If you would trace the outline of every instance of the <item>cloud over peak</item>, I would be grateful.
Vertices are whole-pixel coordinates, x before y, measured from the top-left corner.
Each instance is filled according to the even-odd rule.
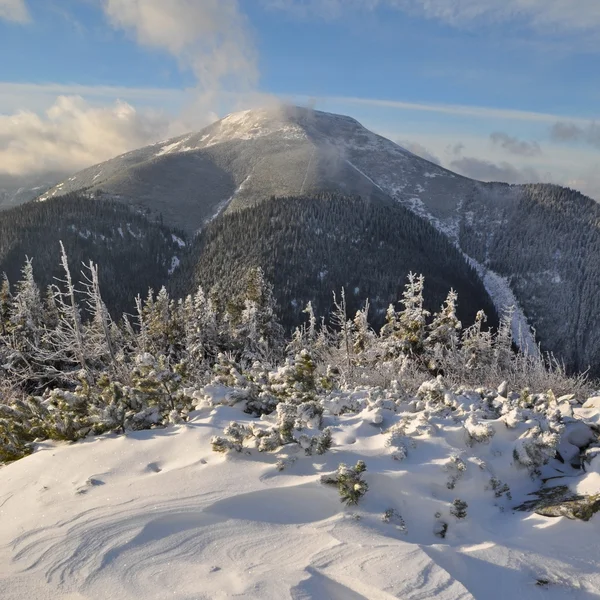
[[[551,136],[554,141],[561,142],[582,142],[600,148],[600,125],[594,122],[591,123],[586,126],[580,126],[572,122],[566,121],[559,121],[553,125],[551,132]]]
[[[221,89],[253,88],[258,81],[257,56],[249,26],[236,0],[103,0],[103,8],[111,24],[116,28],[131,32],[141,45],[162,49],[178,59],[181,65],[193,71],[203,91],[210,92]]]
[[[541,177],[535,169],[529,167],[519,168],[508,162],[504,161],[497,163],[487,160],[471,157],[463,157],[453,160],[450,164],[450,168],[455,171],[465,176],[482,181],[492,182],[490,181],[504,182],[512,184],[525,183],[536,183],[541,181]]]

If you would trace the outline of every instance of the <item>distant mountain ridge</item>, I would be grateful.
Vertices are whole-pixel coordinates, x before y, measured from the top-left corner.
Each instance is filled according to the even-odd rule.
[[[57,184],[59,181],[65,177],[65,173],[49,172],[22,175],[18,175],[0,174],[0,210],[3,210],[15,207],[35,199]]]
[[[535,328],[544,349],[553,351],[573,369],[591,368],[600,373],[600,323],[595,323],[599,308],[595,299],[600,273],[596,261],[600,246],[600,205],[571,190],[554,186],[514,186],[483,183],[463,177],[417,156],[393,142],[369,131],[352,118],[298,107],[279,107],[234,113],[200,131],[139,149],[73,175],[41,196],[42,200],[72,192],[117,200],[161,216],[165,224],[195,234],[218,216],[253,206],[272,197],[312,197],[322,193],[361,198],[378,203],[397,202],[432,224],[463,252],[467,261],[476,268],[500,311],[508,304],[519,304],[513,328],[528,332],[528,323]],[[528,251],[531,241],[528,235],[536,237],[535,265]],[[571,243],[585,230],[585,243]]]

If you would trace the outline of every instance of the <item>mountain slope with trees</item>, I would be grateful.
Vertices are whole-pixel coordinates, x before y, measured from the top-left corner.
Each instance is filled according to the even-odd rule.
[[[61,240],[71,261],[75,279],[78,279],[82,264],[91,260],[99,266],[99,276],[104,292],[104,299],[113,315],[133,310],[133,298],[138,294],[146,295],[148,288],[158,289],[168,281],[169,273],[177,263],[172,260],[183,253],[184,234],[160,224],[124,204],[108,200],[94,200],[75,193],[40,203],[29,203],[0,213],[0,273],[4,272],[11,283],[19,280],[26,256],[31,258],[36,282],[44,290],[63,274],[59,259]]]
[[[467,322],[473,321],[478,310],[483,308],[489,317],[489,325],[496,325],[498,321],[495,309],[475,271],[467,263],[459,251],[435,228],[406,209],[390,201],[386,203],[327,194],[317,196],[274,198],[245,209],[224,214],[208,225],[194,241],[172,283],[174,289],[180,293],[188,293],[197,285],[216,290],[217,295],[223,297],[239,289],[245,272],[254,267],[261,267],[273,285],[283,322],[288,329],[303,320],[302,312],[307,303],[311,302],[317,314],[328,315],[333,307],[332,289],[339,293],[344,288],[349,311],[353,314],[369,299],[371,304],[370,320],[379,327],[384,321],[386,309],[398,296],[406,276],[410,271],[424,273],[427,283],[426,295],[431,311],[440,305],[452,287],[462,300],[460,318]]]
[[[536,331],[538,339],[544,348],[551,349],[572,369],[582,371],[590,368],[594,375],[600,374],[600,245],[600,205],[576,191],[550,185],[536,185],[514,186],[496,184],[491,186],[485,203],[477,196],[469,196],[464,204],[459,236],[460,246],[469,255],[487,267],[507,278]]]
[[[503,289],[492,296],[499,310],[507,298],[515,297],[546,351],[552,351],[574,371],[589,368],[599,374],[600,326],[595,317],[600,271],[596,268],[598,205],[579,194],[556,186],[513,186],[481,183],[461,176],[414,155],[398,145],[365,129],[355,119],[297,107],[282,106],[234,113],[200,131],[137,150],[74,175],[42,196],[42,200],[76,190],[93,197],[110,198],[150,211],[155,219],[161,214],[166,225],[184,228],[190,235],[199,231],[217,214],[235,212],[275,197],[310,197],[322,193],[356,196],[384,205],[393,200],[429,222],[481,266],[480,274],[487,269],[500,275],[493,281]],[[433,251],[428,259],[434,263],[438,258]],[[535,266],[532,262],[532,246],[535,250]]]

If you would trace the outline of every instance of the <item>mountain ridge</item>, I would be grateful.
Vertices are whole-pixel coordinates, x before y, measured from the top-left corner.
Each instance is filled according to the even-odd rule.
[[[570,368],[583,370],[600,363],[600,326],[594,323],[596,303],[583,295],[585,288],[595,290],[600,283],[600,268],[595,267],[594,250],[600,246],[599,205],[572,190],[540,184],[528,186],[481,182],[463,177],[417,156],[397,144],[364,128],[353,118],[296,107],[273,107],[234,113],[196,133],[187,134],[125,154],[74,175],[42,196],[41,200],[76,190],[95,197],[116,199],[154,215],[193,236],[219,215],[251,207],[272,197],[299,197],[334,193],[381,203],[398,203],[429,222],[451,240],[478,271],[499,312],[507,308],[507,303],[517,305],[512,329],[526,333],[526,346],[535,347],[528,327],[534,326],[545,350],[554,351]],[[535,233],[539,250],[535,265],[531,265],[526,230]],[[587,244],[572,244],[568,239],[579,235],[581,227],[587,232]],[[568,330],[585,332],[585,342],[568,341]],[[568,276],[568,269],[585,264],[576,277]],[[577,324],[569,311],[572,306],[578,307]],[[564,223],[559,202],[569,208]],[[537,205],[533,198],[543,196],[545,200]],[[531,269],[525,272],[521,264],[529,264]],[[561,254],[558,239],[566,250]]]

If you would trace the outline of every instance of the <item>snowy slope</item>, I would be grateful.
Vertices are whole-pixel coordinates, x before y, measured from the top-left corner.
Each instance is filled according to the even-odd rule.
[[[371,600],[404,599],[592,599],[600,595],[600,572],[597,549],[600,526],[598,515],[588,522],[546,517],[510,510],[540,485],[514,463],[512,448],[531,422],[506,427],[511,415],[484,422],[492,441],[473,442],[482,431],[468,416],[478,414],[478,394],[446,395],[446,402],[455,402],[454,417],[446,411],[423,412],[424,405],[396,405],[396,410],[372,408],[373,389],[347,394],[346,399],[360,412],[335,417],[341,404],[331,400],[325,423],[333,428],[334,447],[326,455],[306,457],[302,452],[259,453],[255,450],[225,456],[211,451],[210,439],[232,420],[249,421],[240,408],[217,404],[225,390],[212,387],[187,425],[117,436],[108,435],[71,445],[43,443],[33,455],[0,469],[0,586],[2,600],[44,599],[211,599],[223,598]],[[320,476],[335,470],[340,461],[352,465],[360,458],[368,465],[365,477],[370,489],[357,507],[344,508],[335,489],[320,483]],[[589,433],[579,419],[598,423],[600,411],[564,401],[560,409],[576,417],[564,437],[562,451]],[[600,492],[600,458],[594,458],[586,473],[568,473],[572,488],[585,494]],[[411,424],[405,430],[407,457],[400,461],[398,440],[385,431],[402,420]],[[450,515],[451,503],[456,497],[468,502],[466,519]],[[512,498],[489,487],[492,475],[510,486]],[[433,534],[440,521],[449,525],[445,539]],[[387,523],[381,520],[385,510],[397,511]],[[286,469],[279,471],[276,462],[283,461]]]

